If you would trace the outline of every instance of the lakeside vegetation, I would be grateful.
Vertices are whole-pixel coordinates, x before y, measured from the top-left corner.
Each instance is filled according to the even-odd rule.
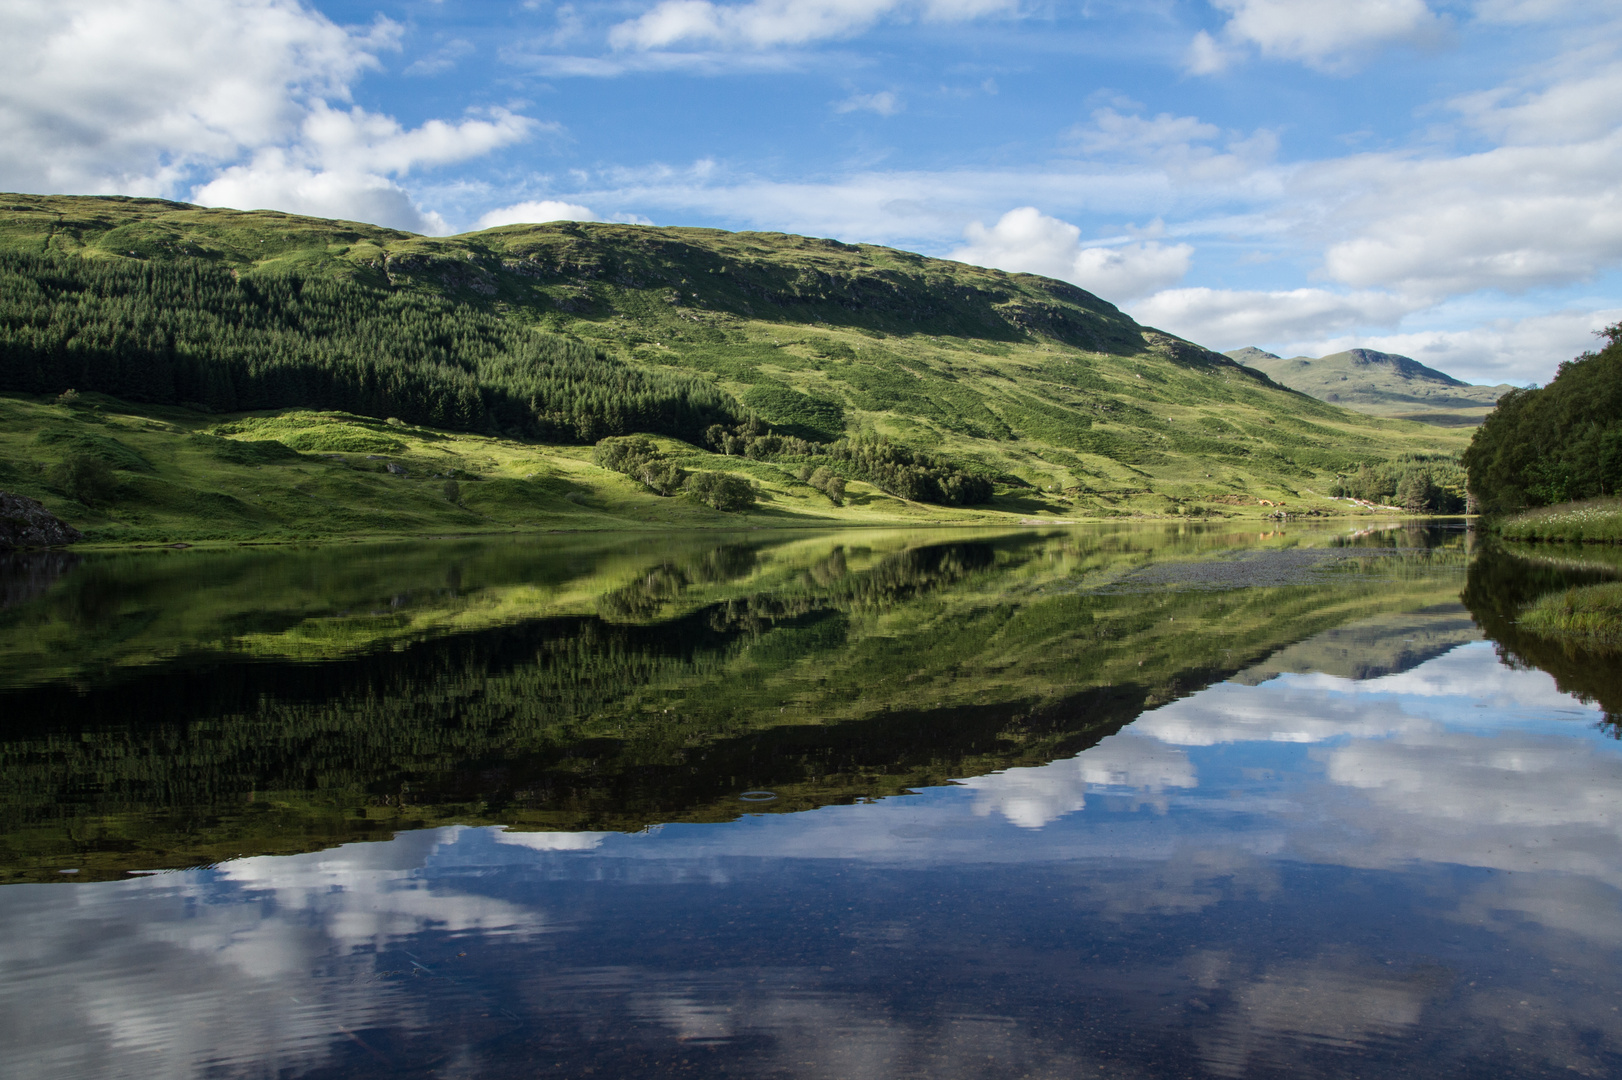
[[[353,428],[394,419],[447,445],[484,440],[505,459],[576,460],[571,452],[608,436],[644,434],[679,441],[680,468],[732,475],[800,505],[788,519],[865,513],[876,491],[886,513],[960,523],[965,505],[1016,518],[1359,512],[1328,493],[1366,468],[1382,473],[1401,460],[1434,464],[1432,492],[1447,490],[1446,464],[1465,444],[1461,432],[1360,416],[1287,390],[1224,357],[1136,323],[1105,301],[1056,280],[984,269],[883,248],[776,234],[562,222],[439,238],[279,213],[208,210],[157,200],[9,195],[0,200],[0,250],[8,280],[0,357],[14,401],[105,393],[104,408],[242,442],[283,442],[274,435],[229,429],[249,412],[342,413],[330,438],[361,438]],[[172,538],[310,535],[323,516],[274,511],[179,517],[126,477],[141,470],[111,462],[134,514],[163,519]],[[376,526],[351,517],[320,535],[399,535],[444,528],[515,527],[522,514],[487,514],[480,524],[385,489],[361,494]],[[109,526],[69,490],[93,490],[98,479],[59,477],[24,491],[73,524],[111,541]],[[529,502],[528,527],[577,527],[570,507],[514,491],[509,502]],[[65,460],[61,445],[0,452],[0,475]],[[838,504],[798,476],[826,469],[856,491]],[[265,464],[256,476],[268,502],[297,503],[290,489],[271,499],[270,482],[303,467]],[[186,471],[188,490],[237,497],[226,478]],[[646,499],[619,520],[663,512],[651,487],[632,485]],[[305,453],[389,453],[315,448],[323,436],[304,432]],[[607,482],[561,463],[553,467],[596,488]],[[750,512],[773,524],[769,499]]]
[[[1469,475],[1469,488],[1486,514],[1511,514],[1522,510],[1622,494],[1622,326],[1622,322],[1603,330],[1604,347],[1561,364],[1555,379],[1540,389],[1519,389],[1506,394],[1475,434],[1462,459]]]
[[[1622,498],[1604,498],[1540,508],[1520,513],[1495,523],[1495,530],[1506,539],[1536,542],[1622,543]]]
[[[1587,644],[1615,649],[1622,646],[1622,581],[1570,589],[1540,597],[1524,608],[1519,622],[1530,632],[1573,639]]]

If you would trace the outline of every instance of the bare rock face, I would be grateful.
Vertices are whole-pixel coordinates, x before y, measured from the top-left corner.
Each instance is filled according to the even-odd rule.
[[[51,514],[38,501],[0,491],[0,549],[53,547],[74,543],[82,539],[82,534]]]

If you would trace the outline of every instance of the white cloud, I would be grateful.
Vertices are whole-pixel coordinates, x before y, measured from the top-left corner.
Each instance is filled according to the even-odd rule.
[[[1196,33],[1190,44],[1185,62],[1185,66],[1189,73],[1197,75],[1206,75],[1219,73],[1227,69],[1237,58],[1234,51],[1221,45],[1211,34],[1203,30]]]
[[[1213,0],[1214,5],[1231,16],[1221,32],[1227,42],[1255,46],[1263,55],[1298,61],[1321,70],[1346,71],[1368,52],[1390,43],[1435,41],[1446,25],[1420,0],[1336,0],[1330,4],[1317,0]],[[1229,61],[1211,36],[1201,31],[1190,48],[1189,69],[1198,75],[1222,70]]]
[[[394,118],[354,108],[347,111],[330,109],[325,102],[315,101],[302,126],[302,145],[325,166],[343,169],[370,169],[393,174],[404,174],[420,166],[434,166],[465,160],[522,140],[537,127],[535,121],[503,109],[491,109],[488,119],[469,118],[455,124],[435,119],[407,131]]]
[[[597,221],[604,220],[586,206],[555,200],[537,200],[524,202],[490,211],[481,216],[475,226],[476,231],[504,225],[539,223],[554,221]]]
[[[17,0],[0,11],[11,66],[0,90],[0,185],[16,190],[185,196],[213,205],[277,209],[371,221],[410,229],[445,231],[444,222],[419,208],[397,180],[414,169],[457,162],[528,137],[539,125],[502,109],[454,123],[434,119],[408,131],[391,117],[328,104],[347,101],[353,81],[378,66],[378,51],[397,48],[401,28],[383,18],[368,29],[341,28],[298,0],[133,0],[115,5],[89,0]]]
[[[883,116],[892,116],[905,107],[896,94],[890,91],[883,91],[871,94],[855,94],[837,103],[834,107],[835,111],[842,114],[857,111],[871,111]]]
[[[387,177],[360,171],[338,171],[315,168],[292,160],[282,149],[268,149],[258,153],[250,163],[225,169],[213,180],[194,189],[189,197],[200,205],[229,207],[244,210],[265,209],[371,223],[410,231],[444,234],[452,230],[442,219],[417,207],[407,192]]]
[[[1092,111],[1090,123],[1075,126],[1065,136],[1088,158],[1152,162],[1165,170],[1170,178],[1185,183],[1207,184],[1237,180],[1253,181],[1272,159],[1278,150],[1277,134],[1262,128],[1247,135],[1228,131],[1222,153],[1211,144],[1223,136],[1222,129],[1193,117],[1162,113],[1149,119],[1136,112],[1126,113],[1107,107]]]
[[[1106,106],[1092,112],[1092,125],[1075,128],[1072,133],[1084,151],[1098,153],[1126,151],[1149,157],[1160,157],[1167,151],[1185,152],[1190,145],[1215,139],[1222,133],[1218,127],[1190,116],[1180,117],[1164,112],[1149,120],[1135,113],[1124,114]]]
[[[313,102],[300,130],[300,137],[290,148],[273,147],[259,151],[250,162],[225,169],[216,179],[195,188],[192,199],[205,205],[251,209],[264,208],[365,221],[416,231],[446,233],[451,228],[438,216],[418,209],[392,176],[404,176],[416,167],[441,165],[470,158],[523,139],[536,127],[534,121],[504,110],[493,110],[488,119],[469,118],[456,125],[435,119],[408,131],[392,118],[358,109],[337,110],[318,100]]]
[[[1227,290],[1195,287],[1162,291],[1130,305],[1131,314],[1140,321],[1219,350],[1236,348],[1257,342],[1272,342],[1324,335],[1365,325],[1391,324],[1422,305],[1384,292],[1339,293],[1319,288],[1265,291]]]
[[[1082,246],[1078,227],[1040,213],[1035,207],[1023,207],[1007,212],[990,228],[976,221],[966,229],[967,244],[951,252],[948,257],[960,261],[1017,272],[1036,273],[1067,280],[1109,300],[1129,300],[1180,280],[1187,273],[1193,248],[1186,244],[1163,245],[1153,240],[1114,246]]]
[[[1553,148],[1505,147],[1465,157],[1411,161],[1392,155],[1370,155],[1326,164],[1305,182],[1310,185],[1332,184],[1350,197],[1340,208],[1357,234],[1327,246],[1324,267],[1333,278],[1351,285],[1409,289],[1437,296],[1492,288],[1515,291],[1582,280],[1622,258],[1622,195],[1614,180],[1622,157],[1622,132],[1602,140]]]
[[[0,82],[0,183],[17,190],[168,193],[196,168],[231,160],[247,150],[294,136],[305,113],[300,101],[310,95],[344,98],[353,79],[377,65],[374,42],[357,37],[293,0],[133,0],[115,5],[89,0],[13,0],[0,15],[8,56],[7,77]]]
[[[1564,59],[1559,66],[1567,78],[1534,88],[1510,84],[1455,98],[1451,103],[1472,125],[1487,134],[1513,144],[1538,145],[1568,141],[1579,142],[1603,138],[1622,125],[1622,62],[1603,63],[1594,71],[1591,57],[1581,55]]]
[[[803,44],[857,34],[889,15],[914,16],[933,21],[960,21],[1017,10],[1017,0],[755,0],[746,4],[724,5],[702,0],[666,0],[636,19],[616,25],[609,32],[609,43],[618,49],[655,50],[691,42],[711,42],[725,47],[757,49]]]

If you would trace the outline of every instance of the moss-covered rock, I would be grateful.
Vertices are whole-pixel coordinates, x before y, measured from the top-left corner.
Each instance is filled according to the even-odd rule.
[[[53,515],[35,500],[0,491],[0,549],[56,547],[77,542],[83,538],[79,532]]]

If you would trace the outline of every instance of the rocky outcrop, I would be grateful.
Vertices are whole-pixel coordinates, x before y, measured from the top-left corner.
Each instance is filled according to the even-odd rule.
[[[74,543],[82,539],[82,535],[49,512],[38,501],[0,491],[0,550],[53,547]]]

